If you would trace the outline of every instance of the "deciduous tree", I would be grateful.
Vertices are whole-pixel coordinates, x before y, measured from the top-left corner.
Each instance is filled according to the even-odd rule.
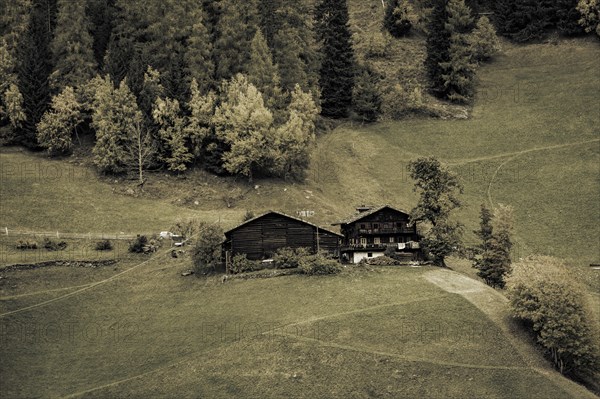
[[[74,89],[67,85],[60,93],[52,98],[50,109],[44,114],[37,126],[37,138],[40,146],[44,148],[52,155],[64,154],[70,151],[73,143],[72,138],[74,133],[76,133],[77,126],[82,122],[83,118],[81,111],[82,107],[78,101]]]

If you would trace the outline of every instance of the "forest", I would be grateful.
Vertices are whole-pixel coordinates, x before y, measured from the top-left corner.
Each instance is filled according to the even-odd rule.
[[[0,138],[2,145],[21,145],[56,156],[69,155],[85,135],[94,139],[89,155],[99,172],[107,174],[133,174],[143,183],[146,170],[165,169],[177,175],[196,165],[218,175],[239,175],[249,180],[266,175],[302,181],[316,136],[327,120],[351,118],[367,123],[379,120],[386,105],[391,109],[414,103],[417,111],[427,95],[449,103],[470,105],[476,92],[478,64],[491,61],[499,48],[498,35],[517,43],[541,40],[551,34],[570,36],[600,33],[598,0],[535,1],[531,0],[383,0],[382,35],[373,39],[365,53],[354,51],[355,38],[346,0],[291,1],[287,0],[212,1],[176,0],[127,1],[123,0],[17,0],[2,2],[0,22]],[[370,60],[377,55],[379,40],[388,41],[411,35],[422,37],[426,44],[425,70],[428,86],[402,95],[382,93],[380,74]]]

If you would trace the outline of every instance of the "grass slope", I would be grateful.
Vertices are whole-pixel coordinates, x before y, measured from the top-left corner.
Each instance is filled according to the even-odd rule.
[[[235,280],[222,285],[218,279],[177,278],[177,271],[186,266],[178,261],[157,257],[134,273],[124,274],[84,292],[26,311],[0,316],[3,328],[1,375],[3,397],[213,397],[218,398],[253,397],[414,397],[447,398],[482,397],[507,398],[557,398],[580,397],[580,387],[553,372],[531,368],[514,349],[502,330],[475,306],[457,294],[450,293],[429,282],[424,276],[435,268],[382,268],[372,272],[358,272],[327,278],[288,277],[265,280]],[[0,312],[15,310],[27,304],[21,297],[0,301]],[[32,276],[41,271],[24,271]]]

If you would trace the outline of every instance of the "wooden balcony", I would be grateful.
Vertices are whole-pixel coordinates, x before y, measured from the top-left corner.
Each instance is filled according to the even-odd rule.
[[[358,229],[359,234],[410,234],[415,233],[415,229],[413,228],[401,227],[403,228],[389,228],[367,229]]]

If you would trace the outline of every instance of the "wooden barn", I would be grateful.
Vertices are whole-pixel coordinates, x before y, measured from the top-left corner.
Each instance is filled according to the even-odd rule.
[[[280,212],[270,211],[264,214],[249,220],[226,232],[223,248],[227,260],[238,254],[245,254],[251,260],[270,259],[276,250],[283,247],[298,248],[305,247],[313,252],[324,251],[338,258],[340,242],[343,237],[337,233],[289,215]]]
[[[387,248],[393,248],[396,254],[408,260],[416,260],[420,256],[419,237],[417,233],[416,225],[410,223],[408,212],[387,205],[377,207],[363,206],[357,208],[357,213],[345,220],[333,224],[340,225],[341,232],[344,236],[340,250],[343,261],[357,263],[364,258],[371,258],[383,255]]]

